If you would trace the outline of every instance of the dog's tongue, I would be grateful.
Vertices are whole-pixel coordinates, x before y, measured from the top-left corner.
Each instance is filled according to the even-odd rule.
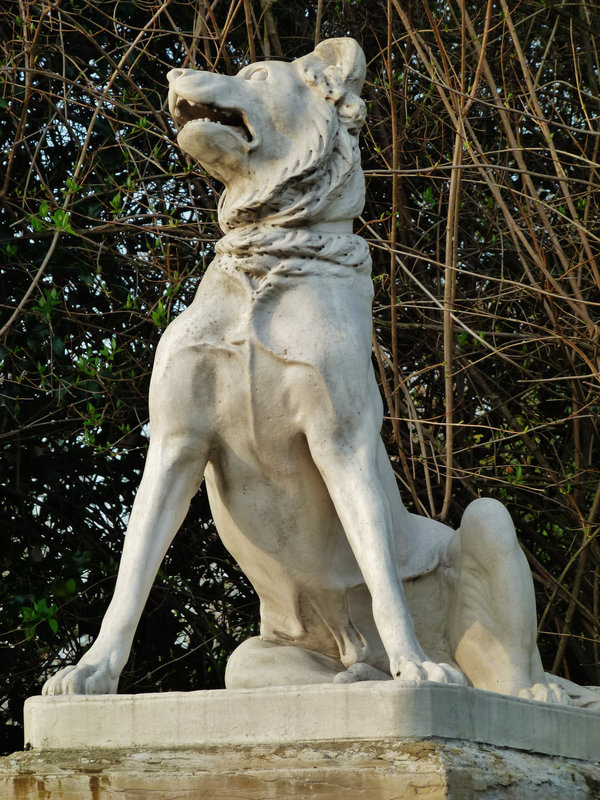
[[[222,109],[212,105],[197,103],[181,98],[177,102],[174,115],[177,122],[183,125],[193,120],[201,120],[210,122],[231,128],[248,141],[252,138],[240,114],[235,111]]]

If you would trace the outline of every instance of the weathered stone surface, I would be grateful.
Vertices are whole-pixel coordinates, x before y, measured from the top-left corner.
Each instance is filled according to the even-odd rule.
[[[296,742],[337,740],[376,741],[383,739],[457,739],[591,761],[600,759],[600,715],[571,707],[514,698],[455,685],[415,682],[411,685],[389,681],[290,687],[132,695],[35,697],[28,700],[25,707],[25,742],[38,749],[141,747],[176,747],[292,744]]]
[[[125,800],[148,798],[155,800],[235,800],[302,800],[309,798],[316,800],[452,800],[594,800],[600,797],[600,774],[597,765],[460,742],[382,740],[368,743],[349,740],[342,742],[307,742],[296,745],[264,745],[168,750],[135,749],[111,750],[34,751],[15,754],[0,761],[0,797],[4,800]]]

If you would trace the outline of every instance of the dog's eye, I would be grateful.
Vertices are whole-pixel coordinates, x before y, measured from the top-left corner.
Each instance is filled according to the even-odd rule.
[[[260,67],[246,74],[244,77],[246,80],[250,80],[263,81],[267,79],[268,75],[268,70],[264,68]]]

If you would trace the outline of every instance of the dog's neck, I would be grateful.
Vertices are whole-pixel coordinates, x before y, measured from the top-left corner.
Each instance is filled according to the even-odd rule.
[[[269,224],[241,226],[230,230],[216,245],[217,258],[224,268],[242,271],[256,278],[277,274],[289,277],[327,272],[331,275],[347,276],[349,270],[361,273],[370,273],[371,263],[368,245],[363,238],[352,233],[351,224],[339,223],[324,223],[298,228],[288,228]]]

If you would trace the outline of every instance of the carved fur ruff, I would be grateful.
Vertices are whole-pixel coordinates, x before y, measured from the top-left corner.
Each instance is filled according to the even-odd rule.
[[[278,277],[299,277],[315,274],[345,277],[349,269],[362,273],[370,273],[371,263],[368,246],[363,238],[354,234],[341,234],[303,229],[290,229],[267,225],[236,228],[227,233],[216,245],[216,251],[222,270],[240,270],[253,279],[253,290],[258,293],[265,284],[265,279]]]

